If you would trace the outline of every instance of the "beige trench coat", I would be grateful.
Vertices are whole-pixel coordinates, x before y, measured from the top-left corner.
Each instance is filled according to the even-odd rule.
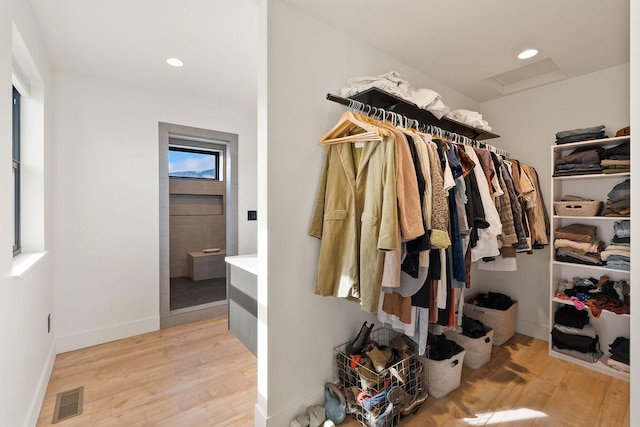
[[[319,258],[315,294],[340,297],[359,301],[363,309],[374,314],[377,310],[380,293],[385,251],[398,250],[400,246],[396,190],[397,150],[394,137],[386,137],[381,141],[367,141],[362,149],[359,165],[356,170],[351,143],[331,144],[327,149],[309,234],[322,240]]]

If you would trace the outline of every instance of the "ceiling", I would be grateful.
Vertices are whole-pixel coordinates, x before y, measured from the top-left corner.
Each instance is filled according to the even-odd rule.
[[[529,0],[525,1],[479,0],[438,1],[434,0],[280,0],[339,29],[476,100],[482,102],[536,86],[601,70],[629,62],[629,0]],[[55,69],[153,90],[181,93],[188,96],[255,104],[257,59],[257,0],[115,0],[103,1],[71,0],[30,0],[33,9]],[[539,55],[529,60],[517,60],[517,53],[530,46],[539,49]],[[182,59],[186,65],[179,69],[168,66],[164,61],[173,55]]]

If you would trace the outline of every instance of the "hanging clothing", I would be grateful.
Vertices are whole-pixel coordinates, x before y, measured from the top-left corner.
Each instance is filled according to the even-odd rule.
[[[399,250],[398,230],[399,226],[396,187],[397,151],[395,138],[386,136],[382,141],[368,141],[364,145],[359,163],[356,169],[351,143],[334,144],[328,147],[322,172],[309,234],[320,239],[321,243],[315,293],[324,296],[330,295],[359,301],[364,310],[375,313],[378,306],[385,251]]]
[[[497,237],[502,231],[502,227],[498,213],[490,195],[487,181],[479,163],[480,161],[473,148],[469,146],[465,146],[465,151],[476,165],[474,170],[481,201],[489,227],[478,230],[478,241],[476,247],[472,248],[472,261],[477,261],[485,257],[490,257],[499,255],[499,249],[497,243]]]
[[[321,240],[315,291],[318,295],[339,297],[358,302],[364,311],[377,313],[379,320],[412,337],[423,346],[430,322],[449,327],[460,325],[459,306],[462,302],[463,288],[471,286],[471,264],[480,260],[496,259],[491,263],[482,262],[479,267],[500,270],[515,268],[515,248],[531,248],[526,239],[530,236],[533,244],[545,244],[545,211],[535,170],[514,160],[501,159],[489,150],[455,143],[442,137],[435,139],[428,134],[402,128],[354,113],[345,113],[338,124],[320,140],[327,148],[309,234]]]

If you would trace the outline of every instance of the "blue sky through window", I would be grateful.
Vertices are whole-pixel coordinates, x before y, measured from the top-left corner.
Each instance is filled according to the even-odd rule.
[[[217,153],[209,153],[189,151],[177,150],[169,148],[169,176],[216,179]]]

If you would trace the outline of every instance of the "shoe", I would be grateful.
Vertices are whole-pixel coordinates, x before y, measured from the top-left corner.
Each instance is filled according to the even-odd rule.
[[[309,417],[306,415],[300,415],[290,422],[290,423],[289,427],[309,427]]]
[[[360,331],[354,340],[346,346],[345,353],[348,355],[359,354],[363,351],[367,344],[369,340],[370,333],[374,326],[373,322],[368,328],[366,320],[362,326]]]
[[[316,405],[308,407],[307,412],[309,419],[309,427],[321,427],[326,418],[325,413],[325,408],[320,405]]]

